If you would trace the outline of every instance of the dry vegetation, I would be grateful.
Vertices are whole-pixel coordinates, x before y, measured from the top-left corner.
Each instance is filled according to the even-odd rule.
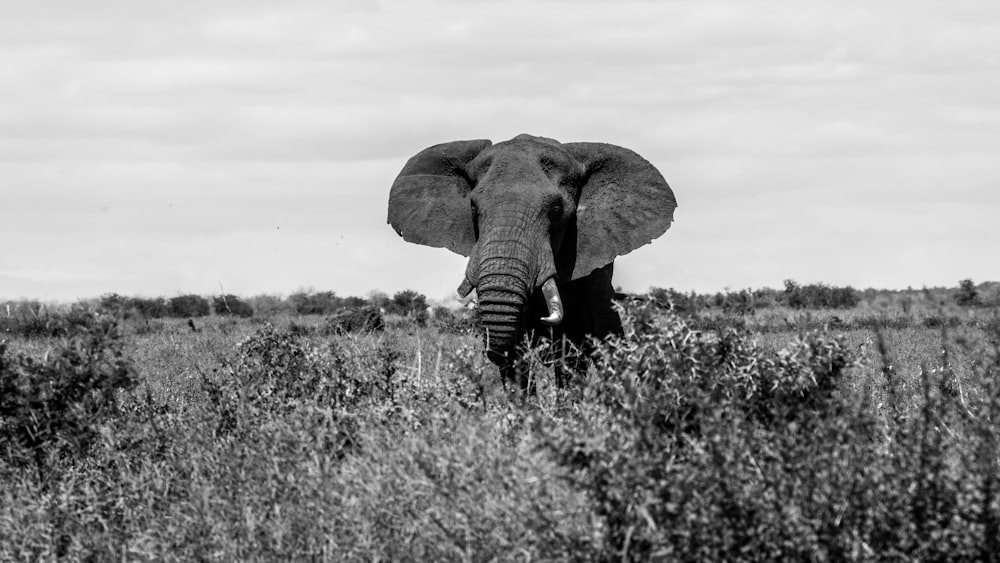
[[[442,312],[410,314],[426,305],[412,292],[399,298],[395,312],[373,327],[370,308],[347,322],[323,303],[362,310],[371,303],[337,301],[332,294],[305,294],[288,308],[290,300],[215,298],[212,316],[169,318],[170,307],[202,307],[194,300],[139,303],[117,298],[60,310],[16,302],[0,331],[0,468],[0,560],[409,561],[659,560],[670,561],[1000,561],[1000,330],[994,285],[960,287],[923,292],[854,292],[854,306],[814,308],[798,290],[689,296],[661,290],[623,303],[628,334],[604,343],[587,376],[566,389],[554,389],[550,370],[535,364],[539,394],[525,398],[501,385],[468,321]],[[300,307],[320,307],[320,314],[296,314]],[[814,291],[816,300],[845,294]]]

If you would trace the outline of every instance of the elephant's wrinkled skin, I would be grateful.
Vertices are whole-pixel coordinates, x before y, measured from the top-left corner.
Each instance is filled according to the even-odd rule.
[[[613,291],[611,280],[614,258],[647,243],[664,233],[672,223],[676,200],[664,178],[651,164],[629,149],[602,143],[560,143],[551,139],[523,135],[494,145],[488,140],[458,141],[431,146],[409,159],[392,186],[389,199],[388,223],[407,241],[435,247],[445,247],[470,259],[459,292],[463,297],[476,288],[490,359],[503,369],[505,377],[514,377],[518,345],[527,334],[567,340],[582,347],[588,335],[600,337],[621,331],[620,319],[611,306]]]

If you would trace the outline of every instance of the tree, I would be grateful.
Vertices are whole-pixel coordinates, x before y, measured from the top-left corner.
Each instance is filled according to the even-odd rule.
[[[249,304],[235,295],[227,294],[228,295],[217,296],[213,298],[213,304],[214,312],[218,315],[234,315],[245,318],[253,316],[253,309]]]
[[[309,292],[300,291],[291,295],[288,299],[296,313],[300,315],[307,315],[311,314],[318,315],[332,314],[341,308],[341,301],[334,292],[330,291],[316,292],[309,291]]]
[[[368,305],[368,301],[363,298],[355,296],[349,296],[341,299],[341,304],[342,308],[355,309],[364,307]]]
[[[959,289],[956,295],[956,303],[962,306],[972,306],[979,303],[979,296],[975,285],[972,279],[964,279],[959,282]]]
[[[422,316],[426,319],[426,314],[428,306],[424,295],[412,290],[407,289],[396,293],[389,304],[387,312],[415,318]]]
[[[191,294],[175,297],[170,299],[169,304],[170,316],[179,318],[208,316],[210,310],[210,305],[207,299],[200,296]]]
[[[374,307],[379,308],[387,312],[389,311],[391,300],[387,294],[377,290],[373,290],[368,295],[367,302]]]
[[[159,318],[166,317],[171,315],[171,308],[163,297],[147,298],[135,297],[131,299],[131,306],[142,316],[146,318]]]
[[[132,307],[131,300],[116,293],[101,295],[99,302],[98,309],[102,312],[115,316],[127,317]]]

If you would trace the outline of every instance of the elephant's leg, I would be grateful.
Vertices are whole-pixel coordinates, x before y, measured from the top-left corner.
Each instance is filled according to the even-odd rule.
[[[553,355],[553,370],[556,387],[561,389],[566,387],[574,375],[573,371],[572,356],[572,345],[566,337],[563,335],[552,343]]]
[[[586,352],[578,345],[564,335],[554,345],[555,352],[554,365],[555,381],[558,388],[565,388],[574,380],[582,380],[586,373],[589,363]]]
[[[530,331],[527,338],[522,340],[524,348],[519,351],[518,358],[518,368],[519,366],[518,378],[522,391],[528,395],[533,396],[537,394],[537,374],[532,372],[532,365],[540,362],[543,366],[545,363],[546,348],[540,345],[544,342],[537,332]]]
[[[501,380],[505,389],[507,389],[507,386],[518,380],[516,367],[513,363],[500,367]]]
[[[536,394],[536,388],[535,379],[532,375],[530,368],[530,361],[524,354],[519,351],[514,359],[504,366],[500,367],[501,377],[505,387],[508,383],[517,385],[522,392],[528,395],[532,395]]]
[[[572,375],[571,373],[567,373],[567,367],[564,360],[564,356],[560,355],[553,364],[553,373],[556,387],[560,389],[565,388]]]

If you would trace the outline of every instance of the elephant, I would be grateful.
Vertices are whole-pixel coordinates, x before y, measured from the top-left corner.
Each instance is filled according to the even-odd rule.
[[[408,160],[390,187],[387,222],[405,241],[432,247],[444,247],[469,259],[457,294],[464,298],[476,289],[488,358],[500,368],[504,381],[516,380],[524,391],[533,386],[520,363],[527,343],[531,347],[547,337],[550,343],[570,343],[561,350],[587,350],[588,338],[622,333],[621,319],[613,307],[613,259],[652,241],[670,228],[677,203],[672,190],[654,166],[631,150],[611,144],[588,142],[561,143],[553,139],[523,134],[507,141],[473,140],[447,142],[424,149]],[[585,361],[586,352],[572,354],[577,370]],[[557,363],[556,384],[563,385],[560,367],[570,355],[563,355],[564,362]]]

